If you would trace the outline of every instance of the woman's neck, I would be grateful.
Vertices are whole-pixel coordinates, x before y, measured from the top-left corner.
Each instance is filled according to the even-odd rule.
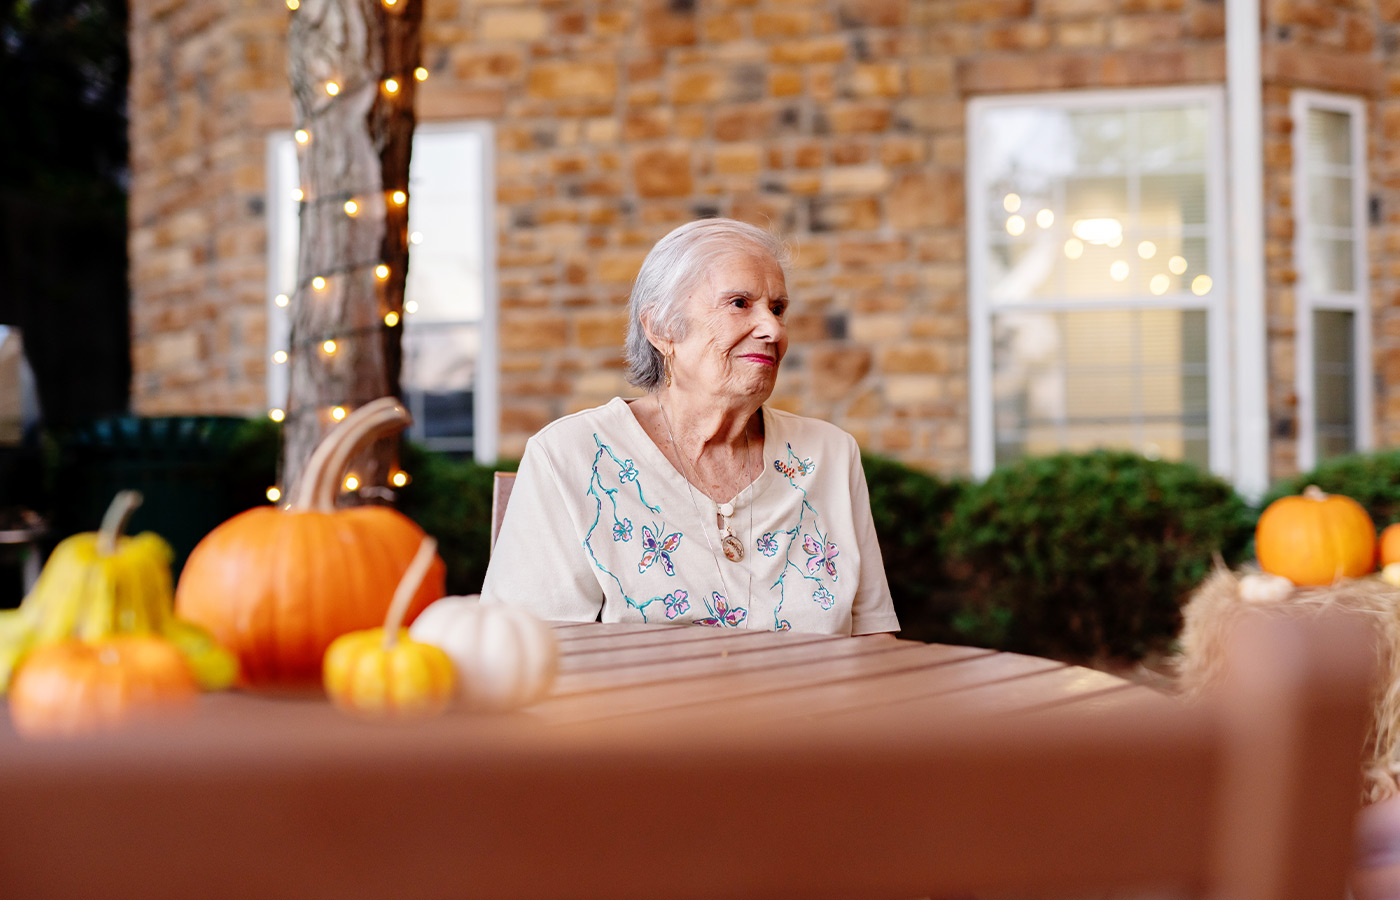
[[[736,403],[718,403],[712,395],[696,396],[672,386],[658,391],[652,395],[680,452],[693,460],[708,452],[726,449],[740,454],[755,440],[761,437],[761,420],[756,414],[761,407],[761,402],[748,398]]]

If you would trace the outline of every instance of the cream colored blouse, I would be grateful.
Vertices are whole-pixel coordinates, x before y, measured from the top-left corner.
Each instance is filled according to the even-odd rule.
[[[848,635],[899,630],[879,550],[858,448],[852,436],[826,422],[764,408],[763,472],[723,508],[730,531],[744,546],[743,558],[735,563],[724,556],[714,502],[689,485],[642,428],[622,398],[550,423],[528,442],[482,589],[482,601],[518,605],[548,620],[703,624],[725,628],[791,630]]]

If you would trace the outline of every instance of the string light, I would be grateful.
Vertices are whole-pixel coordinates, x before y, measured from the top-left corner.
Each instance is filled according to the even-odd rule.
[[[274,299],[274,304],[280,308],[284,308],[289,305],[290,299],[287,294],[278,294]]]
[[[416,245],[421,244],[423,240],[423,236],[421,232],[413,232],[410,236],[410,242]]]
[[[282,422],[286,417],[285,411],[279,408],[274,408],[269,410],[268,415],[269,419],[275,422]]]
[[[297,143],[305,145],[310,141],[310,133],[304,129],[297,129],[294,133],[294,138]]]
[[[353,492],[357,490],[360,484],[358,477],[352,474],[346,476],[344,483],[345,490]]]
[[[405,204],[407,199],[407,196],[405,192],[401,190],[395,190],[391,196],[392,202],[397,206],[401,206]]]
[[[330,414],[333,420],[340,421],[344,419],[347,413],[344,407],[338,406],[331,409]]]
[[[333,355],[337,349],[336,341],[328,339],[322,343],[322,351],[328,355]]]
[[[292,197],[294,201],[299,202],[303,201],[305,196],[303,190],[298,188],[292,191]]]
[[[394,472],[391,478],[391,483],[396,487],[404,487],[409,483],[410,479],[407,473],[401,470]]]
[[[273,486],[268,488],[266,492],[266,497],[270,502],[275,503],[281,498],[281,492],[277,487]]]
[[[329,81],[324,84],[324,89],[327,94],[331,96],[335,96],[340,92],[340,87],[335,81]]]
[[[397,313],[391,311],[385,315],[384,320],[385,325],[392,328],[396,326],[399,322],[399,317]]]
[[[414,69],[414,76],[417,81],[422,82],[427,80],[429,73],[426,68],[420,66]]]
[[[327,286],[327,282],[325,278],[321,276],[317,276],[312,279],[311,284],[313,288],[318,291],[324,290]]]
[[[357,214],[359,210],[359,204],[354,200],[347,200],[344,205],[344,210],[347,215],[353,216]]]
[[[382,1],[386,7],[392,7],[396,6],[397,0],[382,0]]]
[[[273,364],[285,364],[288,359],[288,353],[284,350],[278,350],[271,356]]]
[[[300,4],[299,0],[286,0],[286,5],[289,10],[295,11],[299,8]]]
[[[390,271],[388,266],[382,263],[376,266],[375,271],[376,276],[381,280],[387,279],[389,275]]]
[[[399,84],[397,80],[393,78],[389,78],[384,81],[383,85],[386,92],[390,94],[396,93],[399,89]]]
[[[405,302],[404,307],[405,313],[410,314],[416,313],[418,309],[418,303],[414,300],[409,300]]]

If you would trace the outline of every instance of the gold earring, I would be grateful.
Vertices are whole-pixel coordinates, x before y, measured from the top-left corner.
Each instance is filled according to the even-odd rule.
[[[673,351],[663,353],[664,382],[664,386],[668,388],[672,385],[672,375]]]

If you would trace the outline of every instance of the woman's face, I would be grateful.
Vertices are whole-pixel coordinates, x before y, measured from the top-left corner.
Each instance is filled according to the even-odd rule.
[[[780,363],[787,349],[785,317],[788,301],[782,268],[769,254],[760,251],[739,250],[720,256],[707,278],[694,288],[685,300],[686,338],[674,342],[673,381],[681,390],[709,393],[719,398],[757,397],[761,403],[772,393]]]

